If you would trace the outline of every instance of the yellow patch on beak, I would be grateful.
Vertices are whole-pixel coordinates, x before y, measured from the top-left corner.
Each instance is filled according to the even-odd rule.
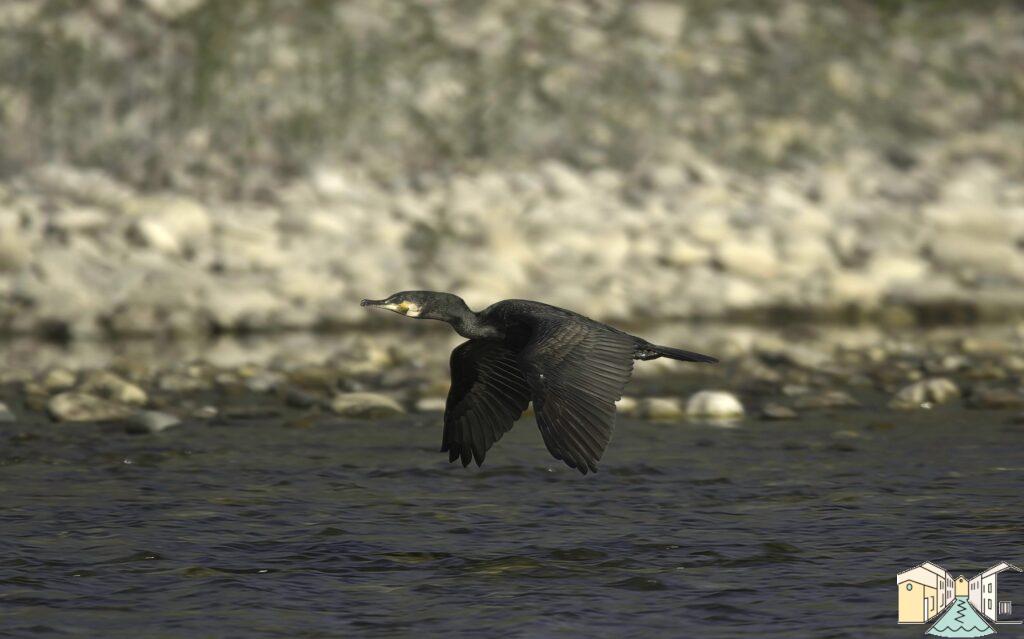
[[[383,308],[411,317],[418,317],[420,314],[420,308],[417,304],[407,301],[403,301],[397,304],[387,304],[382,306]]]

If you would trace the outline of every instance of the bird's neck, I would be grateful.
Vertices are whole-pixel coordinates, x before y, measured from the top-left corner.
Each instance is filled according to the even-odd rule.
[[[500,331],[493,325],[481,318],[480,314],[473,311],[467,308],[461,308],[453,311],[452,316],[449,322],[458,334],[469,339],[481,339],[496,338],[501,336]]]

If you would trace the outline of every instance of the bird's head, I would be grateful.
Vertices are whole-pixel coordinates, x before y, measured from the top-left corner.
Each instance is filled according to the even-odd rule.
[[[449,321],[454,317],[457,311],[467,309],[465,302],[459,297],[449,293],[426,291],[402,291],[394,294],[382,300],[373,300],[365,299],[361,301],[361,306],[380,307],[413,318]]]

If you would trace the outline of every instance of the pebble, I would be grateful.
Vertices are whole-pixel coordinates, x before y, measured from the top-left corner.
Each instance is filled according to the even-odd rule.
[[[960,392],[956,384],[948,378],[931,378],[915,382],[901,389],[889,403],[889,408],[900,409],[908,409],[929,408],[935,404],[943,404],[959,396]]]
[[[162,391],[174,393],[183,393],[199,391],[205,389],[210,385],[200,378],[173,372],[164,374],[160,377],[157,383],[157,387]]]
[[[338,393],[329,401],[329,408],[336,414],[347,417],[366,419],[380,419],[405,414],[403,407],[394,399],[385,395],[368,392],[352,392],[350,393]]]
[[[701,418],[736,418],[744,415],[744,409],[742,404],[736,396],[726,391],[708,390],[702,390],[691,396],[686,405],[685,411],[687,416]]]
[[[793,409],[781,404],[773,403],[768,403],[763,406],[760,415],[762,419],[775,421],[780,420],[789,420],[797,418],[798,414]]]
[[[57,421],[70,422],[91,422],[121,420],[130,416],[134,412],[131,408],[110,400],[83,392],[71,391],[58,394],[51,398],[47,404],[47,409],[51,417]]]
[[[177,417],[160,411],[140,411],[131,416],[126,425],[126,431],[133,433],[157,433],[167,429],[181,424],[181,420]]]
[[[50,393],[66,390],[72,388],[76,383],[77,379],[77,375],[71,371],[63,368],[55,368],[48,371],[39,382],[45,390]]]
[[[2,402],[0,402],[0,423],[7,422],[12,422],[16,421],[16,417],[12,411]]]
[[[136,385],[111,372],[101,370],[88,373],[84,378],[79,390],[122,403],[140,406],[145,405],[148,401],[148,395],[143,389]]]
[[[794,408],[799,409],[817,409],[846,408],[859,407],[860,403],[847,392],[840,390],[827,390],[820,393],[802,395],[795,398],[793,402]]]
[[[638,409],[638,414],[645,419],[655,421],[675,421],[680,420],[686,416],[687,412],[681,401],[674,397],[649,397],[641,400]]]
[[[415,410],[418,412],[445,412],[447,398],[438,396],[436,397],[422,397],[417,400],[415,404]]]
[[[628,416],[638,415],[640,403],[636,398],[630,396],[622,396],[616,403],[616,410],[619,415]]]

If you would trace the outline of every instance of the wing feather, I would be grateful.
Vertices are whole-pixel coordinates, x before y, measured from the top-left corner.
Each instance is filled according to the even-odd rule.
[[[619,399],[632,373],[635,338],[594,322],[582,321],[577,316],[552,314],[534,319],[531,336],[519,355],[521,368],[532,391],[538,426],[548,450],[556,458],[583,473],[596,471],[598,462],[611,439],[615,416],[615,402]]]
[[[446,403],[445,420],[441,451],[449,453],[449,462],[460,460],[464,466],[475,460],[478,466],[482,464],[489,448],[508,431],[526,408],[530,400],[530,389],[521,371],[515,353],[499,342],[484,340],[470,340],[453,349],[450,361],[452,383]]]

